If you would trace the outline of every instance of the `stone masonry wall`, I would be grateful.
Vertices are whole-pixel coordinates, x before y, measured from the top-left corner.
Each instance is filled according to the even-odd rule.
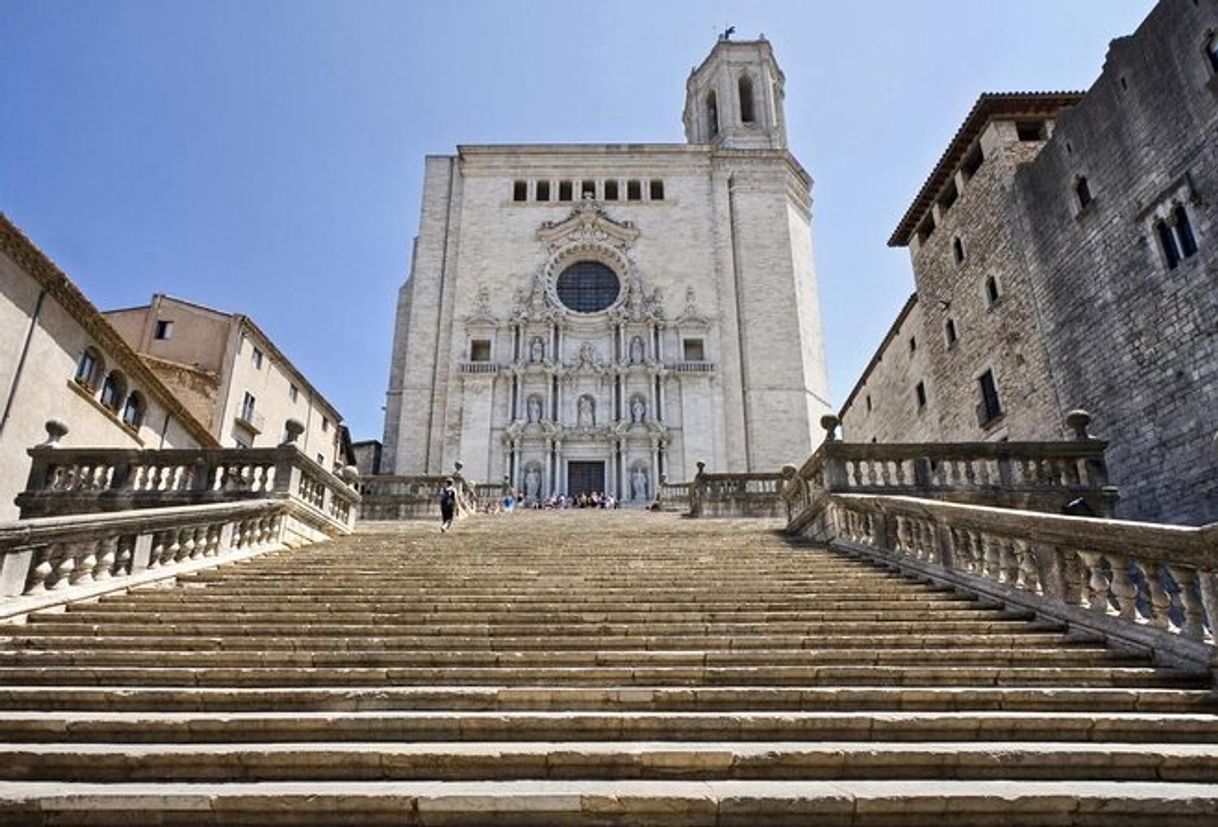
[[[1133,35],[1113,42],[1102,74],[1080,104],[1061,116],[1054,139],[1016,176],[1016,191],[1037,301],[1043,310],[1043,331],[1060,397],[1065,404],[1087,407],[1095,417],[1092,431],[1112,441],[1107,457],[1113,482],[1121,487],[1120,515],[1131,518],[1197,523],[1218,520],[1218,455],[1211,440],[1218,429],[1218,229],[1214,204],[1218,202],[1218,78],[1203,48],[1218,25],[1218,4],[1212,0],[1163,0]],[[1156,235],[1153,222],[1183,205],[1197,239],[1198,253],[1169,270]],[[1095,200],[1081,209],[1073,188],[1078,176],[1085,176]]]

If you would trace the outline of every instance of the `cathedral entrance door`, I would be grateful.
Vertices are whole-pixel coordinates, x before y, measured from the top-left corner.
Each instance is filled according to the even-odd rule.
[[[601,461],[569,461],[567,467],[568,495],[574,497],[584,493],[605,492],[605,463]]]

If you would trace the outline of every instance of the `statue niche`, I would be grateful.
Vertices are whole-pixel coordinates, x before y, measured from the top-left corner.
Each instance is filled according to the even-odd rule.
[[[629,410],[631,423],[644,423],[646,416],[646,403],[641,395],[636,394],[631,398]]]
[[[645,346],[641,336],[635,335],[630,342],[629,355],[630,364],[641,364],[645,362]]]
[[[544,361],[545,355],[545,343],[541,336],[536,336],[531,339],[529,359],[531,363],[540,363]]]
[[[631,500],[636,502],[648,500],[649,478],[646,465],[642,463],[638,463],[633,468],[630,475],[630,482]]]
[[[596,423],[595,400],[590,394],[585,394],[579,397],[577,404],[577,425],[580,427],[593,427]]]
[[[531,501],[535,501],[540,498],[542,474],[540,465],[534,462],[529,464],[526,468],[524,478],[524,491],[526,500]]]
[[[539,395],[533,394],[528,397],[526,408],[527,408],[527,421],[530,423],[537,423],[541,421],[543,417],[543,401]]]

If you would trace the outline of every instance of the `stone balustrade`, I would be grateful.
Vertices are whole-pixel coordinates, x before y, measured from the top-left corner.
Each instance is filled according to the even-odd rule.
[[[780,517],[783,503],[781,496],[784,480],[782,473],[705,473],[703,463],[699,461],[697,474],[689,489],[690,517]]]
[[[836,547],[862,553],[979,594],[993,597],[1155,652],[1164,662],[1196,665],[1212,662],[1218,619],[1218,525],[1194,527],[1139,523],[946,502],[923,498],[846,493],[826,495],[792,520],[790,530]]]
[[[360,496],[350,484],[323,469],[290,444],[273,448],[140,450],[105,448],[68,448],[46,445],[30,449],[31,467],[26,489],[16,499],[23,521],[28,518],[268,499],[294,499],[324,514],[340,530],[352,530]]]
[[[903,444],[849,443],[833,439],[837,418],[830,416],[821,419],[830,436],[799,470],[789,465],[783,472],[788,479],[782,495],[788,506],[788,518],[792,518],[826,493],[901,494],[946,500],[1060,513],[1068,507],[1074,512],[1111,516],[1117,499],[1117,490],[1109,486],[1104,456],[1107,443],[1086,433],[1089,418],[1084,412],[1072,412],[1068,420],[1077,437],[1072,441],[1036,442],[907,443]]]
[[[657,488],[656,506],[662,511],[672,511],[687,512],[690,507],[692,482],[672,483],[662,478]]]
[[[167,578],[264,551],[306,545],[339,533],[333,523],[298,501],[287,499],[263,499],[254,501],[137,509],[114,513],[73,514],[0,523],[0,620],[18,619],[31,611]]]
[[[504,485],[498,484],[473,486],[457,473],[450,475],[378,475],[362,478],[358,485],[361,495],[360,518],[366,520],[401,520],[434,518],[440,515],[439,499],[446,480],[452,479],[457,493],[457,516],[461,517],[485,507],[484,497],[487,503],[493,502],[503,495]]]

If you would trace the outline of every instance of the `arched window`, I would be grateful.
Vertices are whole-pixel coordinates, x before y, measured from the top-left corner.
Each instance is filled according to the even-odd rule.
[[[993,275],[986,279],[985,286],[985,293],[987,305],[991,307],[997,303],[1001,296],[999,286],[997,280]]]
[[[123,423],[134,429],[138,430],[143,421],[146,407],[143,397],[139,392],[134,391],[129,394],[123,407],[121,418]]]
[[[738,83],[738,90],[739,94],[741,119],[742,123],[755,123],[754,93],[752,79],[746,74],[740,76]]]
[[[716,94],[713,90],[708,93],[706,100],[706,114],[710,139],[716,137],[719,131],[719,119]]]
[[[1155,230],[1168,269],[1175,269],[1180,263],[1180,253],[1172,229],[1165,220],[1161,219],[1155,223]]]
[[[1196,241],[1186,209],[1183,205],[1177,205],[1172,214],[1176,232],[1179,242],[1180,253],[1183,258],[1188,258],[1195,254],[1198,249]]]
[[[117,371],[112,371],[106,377],[102,385],[100,399],[101,404],[115,413],[119,411],[126,394],[126,382],[122,374]]]
[[[96,388],[98,381],[104,370],[104,364],[101,356],[97,349],[91,346],[85,349],[78,362],[74,379],[81,386],[93,392]]]

